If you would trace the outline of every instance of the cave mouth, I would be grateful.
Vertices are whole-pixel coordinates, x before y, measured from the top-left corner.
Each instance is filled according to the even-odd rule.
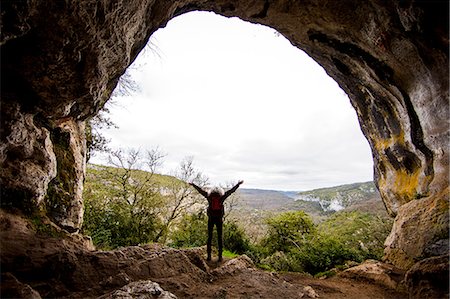
[[[247,188],[282,190],[307,190],[373,180],[372,159],[369,146],[361,132],[354,109],[345,93],[325,72],[322,67],[273,29],[234,18],[228,18],[209,12],[195,11],[175,17],[165,27],[155,32],[144,49],[127,71],[126,78],[132,81],[136,87],[131,95],[120,93],[124,86],[120,82],[113,93],[115,105],[109,107],[111,119],[120,128],[102,131],[111,141],[111,147],[116,148],[124,145],[135,148],[152,148],[156,146],[166,153],[164,173],[175,169],[185,156],[193,156],[200,169],[211,175],[211,180],[217,185],[233,179],[245,178]],[[104,164],[106,159],[96,155],[90,162]]]
[[[172,19],[164,28],[153,33],[144,51],[138,56],[125,75],[126,79],[133,81],[137,88],[129,94],[115,96],[113,106],[109,108],[112,120],[120,129],[108,130],[113,149],[123,145],[142,150],[156,147],[177,156],[169,162],[174,170],[185,156],[193,156],[201,172],[209,177],[211,172],[216,175],[208,185],[218,185],[242,179],[246,182],[240,189],[266,189],[260,190],[261,204],[253,202],[246,207],[234,201],[235,209],[231,217],[248,236],[252,233],[259,241],[264,238],[264,216],[248,222],[247,214],[254,208],[264,213],[271,213],[275,205],[280,209],[273,212],[279,214],[286,210],[292,212],[297,208],[281,206],[301,202],[311,208],[311,218],[316,225],[329,215],[345,208],[360,198],[349,198],[339,201],[340,194],[329,201],[325,198],[297,198],[291,193],[289,199],[283,191],[304,191],[347,184],[372,181],[372,161],[369,147],[360,130],[355,111],[346,95],[318,64],[273,29],[236,19],[231,19],[207,12],[190,12]],[[84,217],[89,227],[86,231],[101,248],[102,237],[96,238],[102,230],[92,227],[91,222],[97,216],[92,211],[93,202],[100,200],[91,195],[97,192],[101,198],[106,192],[94,190],[91,172],[88,168],[85,203],[88,207]],[[357,224],[368,210],[375,207],[377,217],[382,216],[389,231],[391,223],[377,192],[372,192],[364,208],[344,218],[347,225]],[[92,164],[101,164],[105,161],[94,156]],[[378,241],[377,253],[382,252],[382,241]],[[122,87],[120,81],[114,93],[119,94]],[[242,192],[242,203],[248,200]],[[195,215],[198,209],[186,214]],[[381,239],[387,238],[386,229]],[[376,231],[366,230],[366,235]],[[184,225],[187,231],[192,225]],[[275,203],[282,198],[283,204]],[[272,193],[261,191],[278,190]],[[95,171],[102,169],[93,166]]]
[[[420,290],[442,289],[442,277],[448,283],[449,165],[448,138],[449,134],[448,1],[327,1],[319,5],[318,1],[152,1],[117,2],[105,0],[96,2],[88,1],[7,1],[2,4],[1,69],[2,73],[0,150],[2,198],[31,209],[58,207],[58,225],[78,230],[82,222],[83,212],[82,190],[85,164],[85,120],[96,113],[109,98],[120,77],[142,49],[153,32],[162,27],[173,17],[194,10],[204,10],[269,26],[280,32],[296,47],[300,48],[321,65],[346,93],[357,113],[361,128],[372,149],[375,181],[388,211],[395,219],[393,228],[385,244],[385,260],[402,269],[410,271],[406,278],[411,295],[422,299]],[[12,257],[11,266],[18,260]]]

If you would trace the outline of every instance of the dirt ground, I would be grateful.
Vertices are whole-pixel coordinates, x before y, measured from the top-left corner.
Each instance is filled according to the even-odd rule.
[[[170,279],[155,280],[165,289],[182,298],[265,298],[269,299],[312,298],[339,299],[343,298],[350,299],[399,299],[408,298],[407,294],[392,290],[382,286],[363,280],[357,280],[344,278],[336,276],[331,278],[323,279],[314,278],[306,274],[294,273],[277,273],[264,271],[259,269],[242,267],[238,266],[233,268],[229,265],[234,261],[226,259],[221,263],[214,261],[207,263],[211,271],[211,277],[209,281],[196,283],[194,286],[189,284],[190,279],[174,281]]]

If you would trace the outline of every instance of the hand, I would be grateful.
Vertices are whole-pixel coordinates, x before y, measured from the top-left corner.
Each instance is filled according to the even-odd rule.
[[[242,181],[241,179],[238,183],[238,185],[240,185],[244,183],[243,179]]]

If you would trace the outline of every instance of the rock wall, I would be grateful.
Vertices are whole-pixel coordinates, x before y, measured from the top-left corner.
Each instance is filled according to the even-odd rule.
[[[145,45],[150,35],[174,16],[193,10],[208,10],[227,16],[236,16],[248,21],[273,27],[322,65],[347,93],[358,115],[361,127],[372,148],[375,179],[388,212],[396,218],[393,231],[386,242],[386,259],[404,270],[423,259],[448,253],[449,93],[448,78],[448,3],[444,1],[423,2],[409,1],[353,0],[335,1],[247,0],[237,1],[179,0],[165,1],[149,0],[109,1],[45,1],[29,0],[2,2],[1,70],[2,74],[2,106],[0,158],[1,164],[2,205],[11,205],[30,210],[40,205],[49,208],[50,217],[63,226],[77,231],[82,221],[81,183],[84,169],[83,122],[98,111],[109,97],[120,76]],[[63,162],[66,152],[72,158]],[[56,146],[60,140],[66,147]]]

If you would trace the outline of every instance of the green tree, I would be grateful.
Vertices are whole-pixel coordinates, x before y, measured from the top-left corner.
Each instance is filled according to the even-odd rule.
[[[315,227],[304,212],[292,212],[280,214],[268,220],[269,227],[268,234],[259,247],[255,247],[257,251],[249,255],[258,259],[254,262],[262,264],[271,269],[279,271],[303,271],[313,274],[319,273],[344,264],[348,261],[360,262],[369,258],[381,259],[384,247],[383,243],[389,232],[392,225],[391,219],[357,211],[351,212],[340,212],[333,215]]]
[[[202,211],[190,214],[185,214],[182,218],[176,230],[173,231],[170,237],[171,240],[169,244],[170,246],[178,248],[189,247],[197,247],[205,245],[207,240],[207,215]]]
[[[315,226],[309,215],[302,211],[296,211],[292,212],[287,212],[279,214],[267,220],[268,227],[268,236],[261,243],[267,248],[269,252],[283,251],[288,252],[293,246],[297,247],[301,246],[301,244],[305,239],[308,234],[315,232]]]
[[[204,211],[185,215],[175,231],[174,231],[170,237],[171,241],[169,245],[177,248],[188,247],[197,247],[206,245],[207,237],[207,226],[208,218]],[[242,228],[237,225],[237,223],[225,221],[223,228],[223,244],[225,249],[235,253],[242,254],[247,252],[250,247],[250,243]],[[213,246],[217,246],[217,239],[216,232],[214,229]]]
[[[353,248],[347,246],[337,237],[327,234],[318,233],[313,235],[312,235],[305,241],[301,247],[293,249],[289,252],[289,256],[293,258],[301,267],[302,271],[314,274],[328,270],[339,265],[343,265],[347,261],[362,261],[357,251]]]
[[[350,248],[354,251],[357,252],[361,259],[379,259],[383,256],[384,242],[391,230],[393,222],[392,218],[356,211],[349,212],[337,212],[319,225],[319,230],[324,233],[337,238],[343,243],[345,247]]]
[[[235,222],[226,221],[224,224],[223,235],[223,242],[224,248],[232,252],[239,254],[243,254],[247,252],[250,248],[250,242],[243,229]]]
[[[161,191],[162,194],[165,201],[161,208],[161,213],[160,215],[162,223],[154,241],[157,242],[166,243],[168,235],[171,229],[181,217],[183,215],[200,207],[205,207],[205,201],[198,193],[193,190],[187,182],[194,182],[197,184],[201,185],[205,184],[208,180],[202,173],[196,170],[194,166],[192,157],[186,157],[180,164],[174,175],[175,179],[170,181]]]
[[[109,108],[105,105],[96,115],[88,119],[86,123],[86,132],[87,162],[93,156],[97,153],[106,153],[110,151],[108,145],[110,141],[101,133],[101,130],[106,129],[114,128],[118,128],[116,124],[110,119],[109,115]],[[111,103],[111,99],[110,101],[107,103]]]
[[[156,168],[160,165],[161,155],[158,150],[148,151],[146,156],[142,157],[139,151],[133,149],[126,152],[119,150],[110,154],[110,163],[116,167],[104,167],[96,178],[97,182],[86,183],[84,195],[85,203],[85,220],[83,224],[83,229],[85,233],[92,236],[95,244],[112,248],[149,242],[154,240],[157,232],[161,225],[161,207],[164,201],[159,191],[159,186],[154,178]],[[149,171],[139,171],[145,166]]]

